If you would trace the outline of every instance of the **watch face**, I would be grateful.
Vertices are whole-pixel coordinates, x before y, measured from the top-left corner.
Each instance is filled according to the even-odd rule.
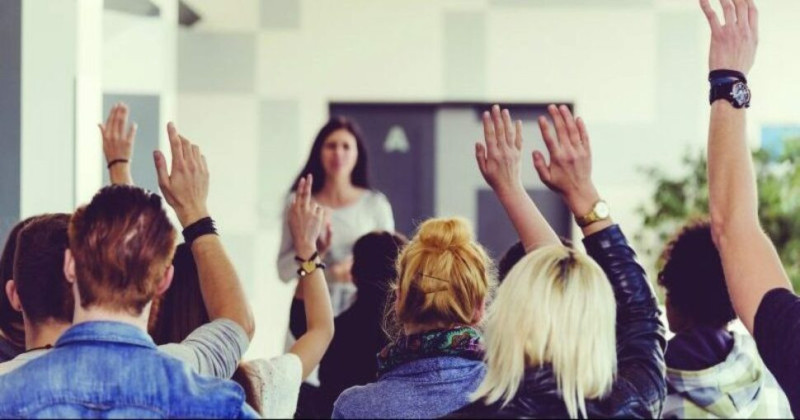
[[[596,204],[594,211],[598,218],[603,219],[608,218],[610,215],[610,209],[607,203],[603,201],[601,201]]]
[[[738,82],[733,85],[731,93],[732,98],[741,106],[742,106],[750,102],[751,93],[749,89],[745,83],[741,82]]]

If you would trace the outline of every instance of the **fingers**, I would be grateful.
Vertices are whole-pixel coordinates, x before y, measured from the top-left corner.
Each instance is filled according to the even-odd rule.
[[[200,159],[200,160],[203,172],[208,173],[208,166],[207,161],[205,155],[204,156],[201,152]]]
[[[719,31],[721,29],[721,25],[717,15],[711,6],[708,0],[700,0],[701,9],[702,9],[706,17],[713,32]]]
[[[737,25],[741,27],[745,27],[749,26],[749,9],[746,0],[734,0],[736,12],[737,21]]]
[[[553,121],[556,129],[556,133],[557,139],[558,144],[561,148],[569,146],[569,142],[568,137],[569,136],[565,121],[564,121],[563,117],[558,109],[555,105],[551,105],[547,108]]]
[[[172,156],[172,162],[173,168],[177,166],[181,166],[184,161],[183,150],[180,137],[173,123],[169,122],[167,125],[167,130]]]
[[[128,114],[129,112],[128,108],[125,104],[121,104],[118,112],[116,117],[114,130],[113,132],[119,139],[123,138],[125,128],[127,125]]]
[[[181,135],[179,135],[180,142],[183,154],[183,157],[189,169],[192,170],[196,168],[194,156],[192,149],[192,144],[186,138]]]
[[[725,20],[725,25],[736,25],[736,16],[735,7],[732,0],[719,0],[720,3],[723,9],[723,13]]]
[[[546,161],[542,153],[538,151],[533,151],[533,163],[539,177],[545,185],[550,185],[551,177],[550,171]]]
[[[579,147],[581,142],[581,139],[579,131],[572,114],[568,107],[566,105],[562,105],[559,110],[566,124],[567,130],[569,136],[569,140],[572,146]]]
[[[136,135],[138,128],[138,126],[135,122],[133,125],[132,123],[128,131],[127,136],[128,141],[132,142],[134,139]]]
[[[516,126],[515,133],[516,131],[515,143],[515,147],[519,150],[521,150],[523,146],[523,141],[522,130],[523,126],[521,120],[517,120],[516,122]]]
[[[495,129],[495,125],[488,111],[483,113],[483,117],[484,139],[485,139],[487,152],[490,154],[495,154],[497,150],[497,139]]]
[[[748,10],[748,20],[750,27],[750,31],[757,36],[758,32],[758,11],[755,5],[754,0],[747,0],[746,3]]]
[[[504,146],[507,142],[506,138],[507,134],[505,129],[505,125],[503,121],[503,117],[499,105],[494,105],[491,112],[494,125],[494,129],[496,134],[497,143],[498,147]]]
[[[110,110],[105,123],[102,127],[106,128],[110,127],[113,120],[113,117],[116,111],[117,107],[116,103]]]
[[[586,128],[584,120],[579,116],[576,121],[577,126],[582,144],[585,148],[590,149],[590,139],[587,128]]]
[[[516,143],[516,138],[517,134],[514,123],[512,122],[509,110],[504,108],[501,113],[504,129],[506,136],[505,140],[506,142],[505,144],[510,147],[514,147]]]
[[[168,189],[170,185],[169,178],[169,174],[167,169],[166,160],[162,153],[159,151],[154,151],[153,156],[159,185],[161,189],[165,194]]]
[[[545,116],[540,116],[538,120],[539,125],[543,140],[548,150],[551,155],[558,150],[558,145],[556,141],[552,136],[550,125]]]
[[[487,163],[486,150],[484,146],[481,142],[477,142],[475,145],[476,159],[479,169],[482,175],[485,175],[487,170]]]
[[[311,194],[313,183],[313,177],[310,173],[306,177],[302,178],[298,187],[298,196],[299,204],[302,208],[307,209],[311,209]]]

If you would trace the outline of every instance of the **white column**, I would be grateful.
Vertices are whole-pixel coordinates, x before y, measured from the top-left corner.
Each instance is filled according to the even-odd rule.
[[[102,115],[102,78],[103,64],[102,57],[103,35],[103,0],[77,0],[77,43],[76,100],[75,177],[75,200],[78,205],[88,202],[102,185],[103,168],[100,163],[104,159],[100,142],[101,137],[97,125],[106,118]]]
[[[22,19],[22,84],[21,177],[21,217],[48,212],[71,212],[74,208],[74,190],[75,88],[77,35],[76,0],[27,0],[23,2]]]

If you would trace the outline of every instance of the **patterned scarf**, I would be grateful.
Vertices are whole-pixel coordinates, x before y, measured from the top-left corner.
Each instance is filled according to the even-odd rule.
[[[446,356],[451,356],[474,360],[482,360],[484,356],[484,349],[481,335],[477,330],[471,327],[460,327],[455,329],[443,330],[437,330],[401,337],[381,350],[377,355],[378,363],[378,378],[400,365],[419,359]]]

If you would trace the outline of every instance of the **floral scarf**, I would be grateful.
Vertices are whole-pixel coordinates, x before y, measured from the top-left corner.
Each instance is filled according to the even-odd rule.
[[[400,337],[399,339],[383,348],[377,355],[378,363],[378,378],[399,366],[414,360],[444,356],[451,356],[464,358],[472,360],[482,360],[485,353],[481,335],[477,330],[471,327],[459,327],[454,329],[429,331],[424,333]]]

